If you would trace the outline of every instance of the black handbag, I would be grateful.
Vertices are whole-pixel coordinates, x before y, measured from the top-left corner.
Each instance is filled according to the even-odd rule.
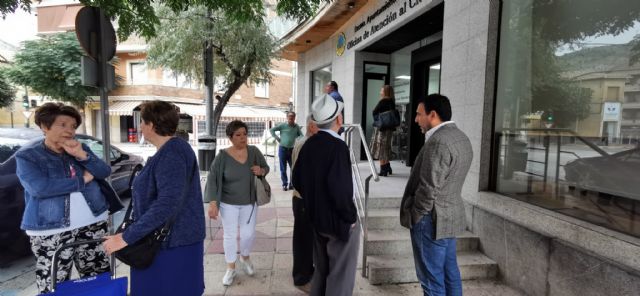
[[[125,208],[121,201],[117,193],[114,189],[110,183],[103,179],[95,179],[95,180],[99,186],[101,192],[107,201],[109,206],[108,210],[110,215],[111,214],[115,213]]]
[[[397,109],[393,109],[388,111],[382,112],[378,114],[374,117],[374,127],[383,128],[395,128],[399,126],[401,122],[400,121],[400,115]]]
[[[168,237],[171,231],[171,227],[186,201],[186,196],[197,167],[197,165],[194,161],[192,172],[187,175],[187,181],[181,195],[181,203],[177,210],[164,224],[164,225],[148,234],[133,244],[129,245],[118,251],[114,255],[122,262],[136,269],[146,269],[152,264],[155,257],[162,244]],[[128,207],[124,220],[115,233],[123,233],[129,226],[136,222],[132,217],[133,199]]]

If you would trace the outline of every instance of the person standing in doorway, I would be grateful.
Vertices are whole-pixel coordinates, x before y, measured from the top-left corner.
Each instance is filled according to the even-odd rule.
[[[326,295],[337,296],[352,295],[355,279],[360,230],[356,208],[353,200],[354,192],[349,149],[337,133],[343,122],[341,111],[344,104],[326,95],[312,103],[312,119],[318,126],[319,130],[317,134],[309,138],[300,150],[292,177],[296,189],[303,198],[304,209],[310,219],[314,229],[314,258],[315,268],[311,288],[311,295]]]
[[[331,81],[325,85],[325,93],[332,97],[336,101],[344,103],[344,101],[341,95],[338,91],[338,86],[337,82],[333,81]],[[343,128],[342,125],[338,131],[338,135],[342,135],[344,131],[344,126]],[[344,111],[344,107],[341,112],[341,113],[343,120],[343,125],[345,116]]]
[[[337,82],[333,81],[331,81],[325,85],[325,93],[332,97],[334,100],[345,103],[341,95],[338,90],[338,86]]]
[[[292,204],[292,209],[294,217],[294,223],[292,243],[293,263],[293,267],[292,274],[295,286],[306,292],[310,292],[310,283],[314,272],[313,259],[313,227],[305,210],[300,193],[296,190],[294,185]],[[292,157],[293,168],[295,166],[300,150],[308,138],[314,135],[318,132],[318,127],[313,121],[310,116],[307,121],[306,133],[304,137],[300,137],[296,142],[293,150]]]
[[[300,126],[295,123],[296,114],[293,112],[287,112],[287,122],[278,125],[270,129],[271,134],[279,144],[279,149],[278,154],[280,165],[282,187],[284,191],[294,188],[289,182],[287,172],[287,165],[292,168],[291,156],[296,138],[303,135]],[[279,131],[279,136],[275,134]]]
[[[448,295],[455,296],[462,295],[461,279],[456,257],[456,236],[462,233],[466,227],[465,209],[461,194],[463,184],[470,167],[473,155],[472,148],[469,139],[451,120],[451,106],[447,97],[437,94],[433,94],[418,100],[417,112],[415,121],[425,135],[425,142],[417,157],[406,186],[401,204],[400,215],[401,224],[410,229],[416,272],[425,295]]]
[[[380,170],[379,175],[384,176],[391,175],[392,171],[389,160],[391,157],[391,145],[393,134],[395,127],[374,127],[374,130],[371,143],[371,152],[373,159],[378,159],[380,163]],[[384,85],[382,88],[380,93],[381,99],[372,111],[373,117],[375,118],[381,113],[395,110],[395,101],[393,87],[389,85]]]

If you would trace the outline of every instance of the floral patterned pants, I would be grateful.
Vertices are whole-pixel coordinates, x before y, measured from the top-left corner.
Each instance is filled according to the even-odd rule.
[[[40,293],[46,293],[51,291],[51,268],[54,253],[61,245],[71,243],[78,241],[96,239],[101,238],[108,234],[107,221],[103,221],[86,226],[58,234],[43,236],[30,236],[31,248],[36,257],[36,283]],[[110,271],[109,259],[106,255],[101,243],[93,243],[69,248],[61,252],[58,263],[57,280],[58,283],[70,279],[73,262],[81,277],[87,277]]]

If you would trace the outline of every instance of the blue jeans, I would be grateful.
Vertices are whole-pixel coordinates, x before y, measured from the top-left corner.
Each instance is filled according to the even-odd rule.
[[[281,178],[283,186],[284,187],[288,186],[289,184],[287,174],[287,163],[292,169],[292,154],[293,148],[288,148],[280,146],[279,145],[279,150],[278,155],[280,164]]]
[[[423,216],[420,221],[411,227],[411,238],[417,276],[423,289],[425,296],[438,296],[442,295],[451,296],[462,296],[462,285],[456,257],[456,238],[450,238],[434,240],[435,234],[435,226],[432,220],[432,215],[428,214]]]

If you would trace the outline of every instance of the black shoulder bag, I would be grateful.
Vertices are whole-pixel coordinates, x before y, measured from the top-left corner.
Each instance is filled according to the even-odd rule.
[[[181,195],[181,203],[176,212],[167,220],[163,226],[146,235],[135,243],[127,246],[119,251],[115,252],[115,256],[122,262],[136,269],[143,269],[147,268],[152,264],[156,254],[160,248],[162,243],[168,238],[173,224],[177,216],[182,209],[186,201],[186,196],[190,186],[197,167],[197,165],[194,160],[193,168],[190,175],[187,175],[187,181]],[[123,223],[117,228],[116,233],[123,233],[134,221],[132,214],[132,209],[133,199],[128,207]]]

